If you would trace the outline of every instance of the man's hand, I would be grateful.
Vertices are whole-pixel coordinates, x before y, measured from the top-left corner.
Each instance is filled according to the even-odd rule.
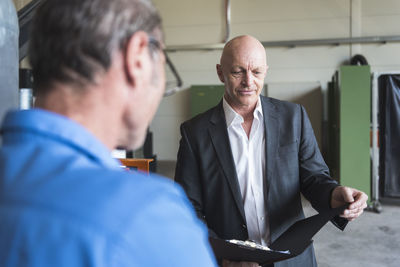
[[[239,262],[229,261],[224,259],[222,265],[224,267],[259,267],[259,265],[258,263],[250,262]]]
[[[366,201],[368,200],[368,196],[363,192],[349,187],[339,186],[333,190],[331,200],[331,207],[336,208],[342,206],[346,204],[350,204],[348,208],[344,210],[344,212],[339,216],[348,219],[346,220],[352,221],[361,215],[363,211],[367,206]]]

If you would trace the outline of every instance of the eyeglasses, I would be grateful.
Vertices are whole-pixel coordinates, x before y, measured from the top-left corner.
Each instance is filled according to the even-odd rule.
[[[149,44],[159,50],[161,50],[164,55],[166,62],[166,64],[167,72],[172,74],[172,77],[167,76],[166,86],[165,88],[164,97],[169,96],[175,93],[181,89],[183,84],[183,83],[175,67],[164,49],[163,50],[161,44],[158,40],[151,36],[149,36]]]
[[[149,45],[154,48],[158,50],[161,50],[164,54],[165,56],[165,53],[161,46],[160,40],[159,42],[155,37],[151,36],[149,36]]]

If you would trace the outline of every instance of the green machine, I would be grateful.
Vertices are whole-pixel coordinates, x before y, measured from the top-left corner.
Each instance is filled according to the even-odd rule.
[[[191,118],[201,113],[218,104],[222,97],[224,93],[224,85],[193,85],[190,89],[190,106]]]
[[[371,200],[370,136],[371,108],[371,81],[370,66],[342,66],[339,70],[333,77],[331,82],[328,87],[328,139],[329,141],[326,156],[326,160],[331,171],[331,175],[343,185],[359,189],[367,194]]]

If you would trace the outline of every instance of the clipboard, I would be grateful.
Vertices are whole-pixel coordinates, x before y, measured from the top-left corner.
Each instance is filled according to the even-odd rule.
[[[239,261],[256,262],[262,265],[284,260],[294,257],[300,254],[313,242],[312,237],[330,220],[344,211],[347,207],[347,204],[345,206],[329,210],[307,218],[298,221],[293,224],[269,246],[270,250],[266,250],[232,243],[227,240],[210,237],[209,240],[212,248],[217,259],[226,259],[232,261]]]

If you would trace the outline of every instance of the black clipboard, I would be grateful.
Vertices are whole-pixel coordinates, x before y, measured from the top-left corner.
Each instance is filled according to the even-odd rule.
[[[347,205],[339,208],[332,209],[298,221],[292,225],[270,245],[270,250],[269,251],[257,248],[232,243],[226,240],[211,237],[209,238],[211,246],[217,259],[226,259],[232,261],[239,261],[256,262],[262,265],[284,260],[294,257],[300,254],[313,242],[312,238],[329,220],[343,212],[347,207]]]
[[[273,250],[268,250],[270,251],[250,247],[232,243],[226,240],[210,237],[209,240],[215,255],[217,259],[226,259],[232,261],[239,261],[256,262],[262,265],[287,259],[295,256],[288,252],[277,251]]]

